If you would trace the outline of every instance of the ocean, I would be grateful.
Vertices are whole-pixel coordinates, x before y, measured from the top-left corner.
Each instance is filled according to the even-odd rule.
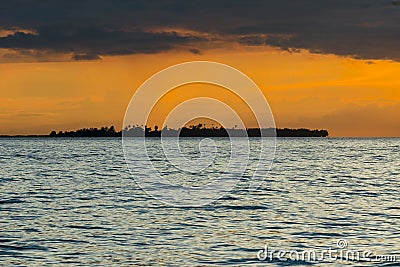
[[[120,138],[0,138],[0,266],[247,266],[400,266],[400,138],[277,138],[274,162],[268,175],[258,189],[250,190],[240,182],[224,196],[204,206],[177,207],[153,198],[138,185],[128,169],[124,156]],[[184,180],[186,176],[164,166],[162,171],[172,179]],[[229,149],[229,139],[216,138],[219,148]],[[225,162],[229,151],[218,151],[218,161]],[[199,139],[185,140],[186,145],[197,147]],[[356,259],[350,255],[355,255],[368,253],[368,258]],[[304,258],[304,251],[312,256]]]

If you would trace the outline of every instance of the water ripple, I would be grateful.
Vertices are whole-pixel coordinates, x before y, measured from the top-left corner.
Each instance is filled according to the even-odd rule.
[[[20,138],[14,139],[0,138],[0,265],[42,266],[47,265],[160,266],[308,266],[342,266],[342,262],[281,261],[275,257],[271,262],[259,262],[256,253],[266,245],[273,249],[296,250],[336,248],[337,239],[342,238],[348,241],[349,248],[367,250],[379,255],[400,253],[399,231],[400,227],[400,188],[399,155],[400,139],[310,139],[288,138],[278,139],[276,158],[270,174],[257,191],[247,191],[251,170],[229,194],[207,206],[178,208],[164,205],[145,194],[135,183],[126,167],[119,139],[70,139]],[[171,181],[190,178],[180,176],[159,158],[155,157],[154,162],[161,165]],[[398,263],[347,262],[347,266],[398,266]],[[218,163],[223,166],[224,157],[230,153],[222,153]],[[207,173],[197,179],[208,179]],[[228,142],[219,138],[216,142]],[[143,168],[144,178],[148,172]]]

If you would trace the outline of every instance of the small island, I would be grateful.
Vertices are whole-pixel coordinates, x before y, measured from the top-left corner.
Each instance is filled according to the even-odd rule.
[[[329,135],[328,130],[312,130],[303,128],[297,129],[283,128],[258,128],[238,129],[234,128],[230,129],[226,129],[222,127],[206,127],[203,123],[177,129],[173,129],[165,127],[160,130],[156,125],[153,130],[151,127],[129,126],[121,131],[116,131],[114,126],[97,128],[84,128],[73,131],[58,131],[60,132],[52,131],[49,136],[52,137],[123,137],[161,137],[161,135],[168,137],[174,137],[178,136],[183,137],[244,137],[271,137],[275,136],[280,137],[328,137]]]

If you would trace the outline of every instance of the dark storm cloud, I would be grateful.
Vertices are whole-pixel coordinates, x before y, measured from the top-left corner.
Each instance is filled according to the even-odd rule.
[[[99,26],[90,27],[70,25],[52,25],[50,26],[42,26],[35,28],[36,33],[26,33],[18,31],[13,34],[8,35],[0,39],[0,47],[5,48],[27,50],[25,49],[43,50],[68,53],[73,51],[72,59],[80,60],[99,59],[99,55],[122,55],[140,53],[155,53],[170,49],[176,46],[199,40],[199,38],[194,36],[182,36],[175,32],[147,32],[139,30],[127,31],[107,29]]]
[[[102,58],[99,55],[95,54],[73,54],[71,58],[71,59],[79,61],[80,60],[98,60]]]
[[[4,29],[32,29],[36,34],[17,32],[13,35],[0,37],[0,48],[46,50],[63,52],[81,56],[80,59],[96,59],[102,55],[112,55],[142,53],[153,53],[181,47],[193,53],[200,51],[202,42],[208,42],[206,47],[212,47],[212,39],[203,39],[204,34],[210,34],[222,39],[233,40],[246,45],[271,45],[287,50],[307,49],[314,52],[346,55],[366,59],[383,59],[400,60],[400,5],[398,0],[281,0],[239,1],[235,0],[207,1],[168,0],[160,1],[108,1],[104,0],[58,1],[49,0],[37,1],[2,1],[0,8],[0,26]],[[161,31],[168,28],[195,32],[199,34],[184,35],[173,32]]]
[[[198,49],[193,48],[189,50],[190,52],[196,55],[200,55],[203,53]]]

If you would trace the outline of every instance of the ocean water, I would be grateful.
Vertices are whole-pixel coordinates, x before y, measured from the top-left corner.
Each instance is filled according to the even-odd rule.
[[[399,266],[400,262],[382,261],[378,263],[352,261],[343,256],[321,260],[295,259],[294,252],[315,251],[318,256],[323,250],[344,248],[353,251],[367,251],[374,255],[395,255],[400,260],[400,139],[277,138],[276,156],[270,172],[259,189],[250,191],[240,183],[228,194],[205,207],[174,207],[154,199],[143,191],[134,181],[125,162],[120,138],[69,139],[31,138],[0,138],[0,266],[247,266]],[[258,260],[266,245],[272,258]],[[291,252],[292,259],[286,253],[286,261],[271,250]],[[222,162],[226,153],[222,151],[218,160]],[[222,146],[229,139],[217,139]],[[172,180],[175,173],[166,171]],[[192,139],[193,144],[197,147],[198,139]]]

